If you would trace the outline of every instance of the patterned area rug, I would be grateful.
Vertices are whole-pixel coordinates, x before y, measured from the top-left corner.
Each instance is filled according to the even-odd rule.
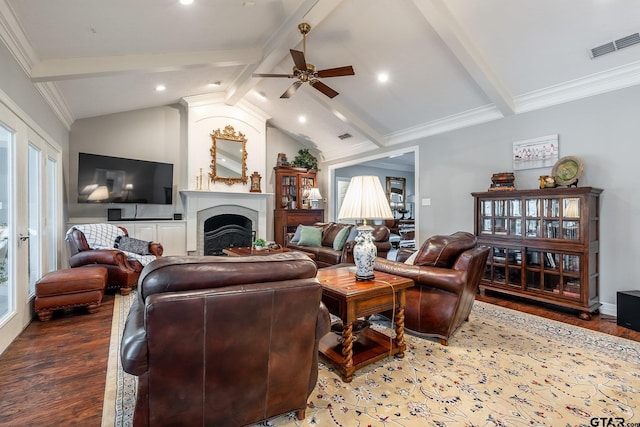
[[[310,396],[305,420],[300,421],[291,413],[254,425],[259,426],[565,426],[618,425],[640,422],[640,343],[596,332],[476,301],[469,322],[465,322],[446,347],[432,340],[407,335],[408,349],[403,359],[387,359],[357,371],[351,384],[343,383],[330,365],[320,362],[318,385]],[[114,369],[108,372],[103,426],[131,426],[135,402],[136,378],[122,372],[118,357]],[[116,301],[112,345],[116,356],[124,322],[133,296]],[[383,318],[375,318],[373,327],[388,334],[393,333]],[[113,393],[109,394],[109,383],[113,383]],[[603,424],[606,419],[614,424]]]

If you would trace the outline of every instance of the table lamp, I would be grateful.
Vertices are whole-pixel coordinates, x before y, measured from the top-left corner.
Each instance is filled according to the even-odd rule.
[[[319,209],[319,202],[322,198],[321,193],[320,193],[318,188],[314,187],[310,190],[308,197],[308,198],[311,202],[311,208],[314,209]]]
[[[373,242],[372,227],[367,224],[367,220],[382,219],[392,219],[393,217],[387,197],[377,176],[357,176],[352,178],[345,194],[343,203],[338,216],[339,220],[362,220],[363,224],[357,227],[358,233],[353,251],[356,273],[356,281],[369,281],[374,279],[373,265],[377,254],[377,248]]]

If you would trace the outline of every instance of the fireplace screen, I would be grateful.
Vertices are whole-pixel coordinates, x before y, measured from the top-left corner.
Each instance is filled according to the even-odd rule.
[[[204,222],[204,255],[223,255],[223,249],[233,247],[250,247],[255,237],[255,231],[252,230],[252,221],[245,216],[233,214],[224,214],[211,217]]]

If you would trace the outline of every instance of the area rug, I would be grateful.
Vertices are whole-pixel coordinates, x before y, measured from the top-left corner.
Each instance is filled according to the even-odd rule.
[[[408,349],[403,359],[389,358],[357,371],[351,383],[344,383],[330,365],[320,362],[318,385],[309,397],[306,418],[300,422],[292,412],[253,426],[399,426],[573,426],[622,425],[640,422],[640,343],[596,332],[481,302],[476,301],[468,322],[464,323],[451,340],[449,346],[442,346],[437,341],[407,335]],[[109,364],[107,383],[112,383],[113,392],[105,393],[105,411],[102,426],[130,426],[135,403],[136,379],[123,372],[118,361]],[[119,298],[114,309],[113,354],[117,355],[123,325],[132,297]],[[375,318],[373,327],[390,335],[394,333],[384,318]]]

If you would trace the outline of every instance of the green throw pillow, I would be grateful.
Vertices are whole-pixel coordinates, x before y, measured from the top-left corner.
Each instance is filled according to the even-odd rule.
[[[322,229],[317,227],[311,226],[306,226],[302,225],[301,228],[300,239],[297,244],[301,246],[307,246],[320,247],[322,238]]]
[[[350,227],[343,227],[337,234],[334,239],[333,244],[333,249],[337,251],[341,251],[343,248],[346,242],[349,235],[350,229]]]

